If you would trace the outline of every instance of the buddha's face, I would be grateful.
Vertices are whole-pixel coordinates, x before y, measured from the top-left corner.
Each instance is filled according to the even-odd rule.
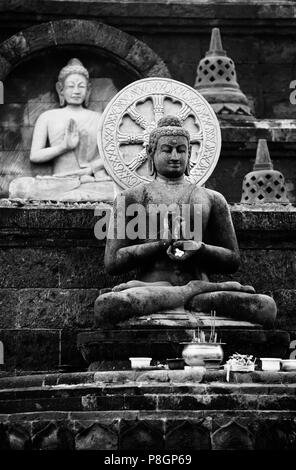
[[[82,105],[85,101],[88,89],[88,83],[87,78],[80,74],[72,74],[67,76],[62,86],[61,93],[64,98],[66,103],[72,105]]]
[[[181,135],[182,136],[161,136],[158,140],[154,156],[154,165],[157,173],[167,178],[177,178],[183,175],[185,172],[188,161],[189,155],[189,150],[188,141],[186,137]]]

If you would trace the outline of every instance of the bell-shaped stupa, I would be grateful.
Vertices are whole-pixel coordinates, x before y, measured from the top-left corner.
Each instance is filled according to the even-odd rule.
[[[271,161],[267,144],[266,139],[259,139],[258,143],[255,163],[252,171],[245,176],[243,182],[241,203],[250,204],[275,203],[282,203],[287,204],[289,201],[287,194],[284,177],[282,173],[273,169],[273,165]]]
[[[227,56],[226,51],[223,50],[219,28],[213,28],[211,37],[210,48],[206,53],[205,58],[201,59],[197,68],[197,75],[195,85],[195,89],[203,95],[212,106],[217,115],[222,118],[241,119],[254,119],[250,107],[249,103],[247,98],[241,90],[237,81],[235,65],[232,59]]]

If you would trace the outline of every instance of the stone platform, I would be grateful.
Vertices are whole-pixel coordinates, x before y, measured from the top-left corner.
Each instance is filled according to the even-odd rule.
[[[226,382],[226,376],[224,370],[212,371],[201,368],[191,368],[187,370],[176,371],[166,370],[129,370],[64,374],[50,374],[0,378],[0,448],[18,450],[29,449],[76,450],[161,450],[178,452],[215,449],[221,450],[286,449],[296,450],[296,373],[288,372],[269,373],[258,371],[251,373],[231,373],[230,382]]]
[[[77,339],[77,346],[87,364],[92,364],[92,368],[106,367],[108,363],[116,365],[117,361],[128,362],[129,357],[147,356],[156,361],[164,361],[168,358],[182,357],[183,342],[191,342],[196,331],[196,327],[189,326],[185,327],[149,327],[144,325],[136,327],[131,325],[112,330],[91,330],[79,333]],[[239,323],[225,320],[226,325],[216,327],[219,342],[221,339],[225,359],[236,352],[253,355],[257,357],[287,357],[289,349],[290,336],[286,331],[274,330],[265,330],[251,324],[243,325],[243,321]],[[205,333],[210,333],[209,325],[202,328]]]

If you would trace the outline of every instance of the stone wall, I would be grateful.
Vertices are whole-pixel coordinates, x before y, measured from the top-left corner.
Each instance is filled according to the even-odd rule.
[[[32,128],[37,117],[43,110],[56,104],[54,85],[58,70],[70,56],[77,55],[89,66],[100,96],[94,97],[94,109],[101,111],[115,91],[131,81],[145,76],[145,68],[151,66],[149,74],[161,76],[168,73],[175,79],[193,86],[198,62],[209,48],[211,27],[220,26],[224,48],[235,62],[240,86],[251,102],[258,118],[272,118],[285,119],[294,117],[294,105],[290,103],[290,83],[294,78],[296,56],[295,37],[295,16],[292,3],[288,0],[279,4],[262,1],[258,4],[244,0],[236,1],[228,0],[221,5],[205,0],[184,2],[180,0],[170,3],[160,0],[154,2],[138,1],[93,2],[86,0],[79,2],[64,2],[57,0],[44,0],[41,7],[35,0],[10,2],[3,0],[0,6],[0,41],[5,41],[14,36],[5,46],[5,52],[0,64],[0,79],[3,79],[3,71],[9,66],[10,73],[5,80],[5,105],[0,107],[0,158],[3,168],[0,175],[0,197],[6,197],[9,182],[15,175],[35,173],[37,169],[27,161],[31,142]],[[242,177],[251,169],[255,156],[256,140],[249,141],[245,134],[239,140],[223,139],[221,158],[215,171],[208,183],[210,187],[222,192],[231,203],[240,201]],[[295,146],[290,135],[289,123],[282,121],[287,134],[278,140],[271,131],[268,137],[272,157],[276,167],[287,177],[290,202],[296,201]],[[102,29],[102,22],[106,28],[115,27],[114,34],[93,32]],[[87,20],[91,20],[92,26],[84,26]],[[167,69],[160,64],[161,60],[165,62]],[[38,28],[33,32],[25,28]],[[52,34],[56,22],[56,34]],[[160,62],[154,62],[156,55]],[[37,172],[49,171],[43,168]],[[125,33],[130,35],[127,41]]]
[[[94,301],[100,289],[134,277],[134,272],[120,278],[106,275],[103,264],[104,244],[96,239],[93,231],[96,220],[93,208],[74,206],[61,208],[50,206],[39,207],[32,205],[28,207],[2,206],[0,210],[0,257],[1,263],[0,286],[0,340],[4,343],[6,367],[10,369],[43,370],[59,368],[59,364],[71,364],[79,368],[86,366],[77,350],[76,343],[77,332],[92,327]],[[296,338],[296,284],[295,280],[296,228],[296,211],[291,207],[284,209],[277,206],[278,211],[242,210],[242,206],[233,206],[232,214],[241,249],[242,263],[240,270],[234,275],[226,277],[254,286],[258,292],[270,293],[276,300],[279,310],[276,326],[289,332],[292,339]]]
[[[194,86],[197,63],[208,49],[211,28],[215,26],[221,29],[224,48],[236,64],[238,79],[242,89],[254,102],[257,117],[294,118],[294,108],[289,101],[289,84],[294,78],[296,54],[295,41],[295,16],[293,2],[287,0],[280,3],[263,1],[256,3],[245,0],[230,0],[220,3],[190,0],[185,3],[181,0],[170,2],[163,0],[156,0],[152,3],[141,0],[136,2],[119,0],[110,2],[83,0],[79,2],[48,0],[42,1],[42,9],[37,0],[21,1],[11,1],[5,0],[1,2],[0,42],[27,27],[47,21],[71,18],[80,19],[85,18],[103,22],[135,36],[149,45],[166,63],[173,78]]]

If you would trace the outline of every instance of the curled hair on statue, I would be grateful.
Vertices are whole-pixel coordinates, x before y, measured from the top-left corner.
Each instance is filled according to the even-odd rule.
[[[188,141],[188,145],[190,145],[190,135],[188,131],[182,126],[182,121],[176,116],[169,115],[162,118],[158,121],[157,126],[150,134],[149,139],[149,147],[151,148],[150,153],[154,154],[155,152],[158,140],[162,136],[182,136],[186,137]]]

